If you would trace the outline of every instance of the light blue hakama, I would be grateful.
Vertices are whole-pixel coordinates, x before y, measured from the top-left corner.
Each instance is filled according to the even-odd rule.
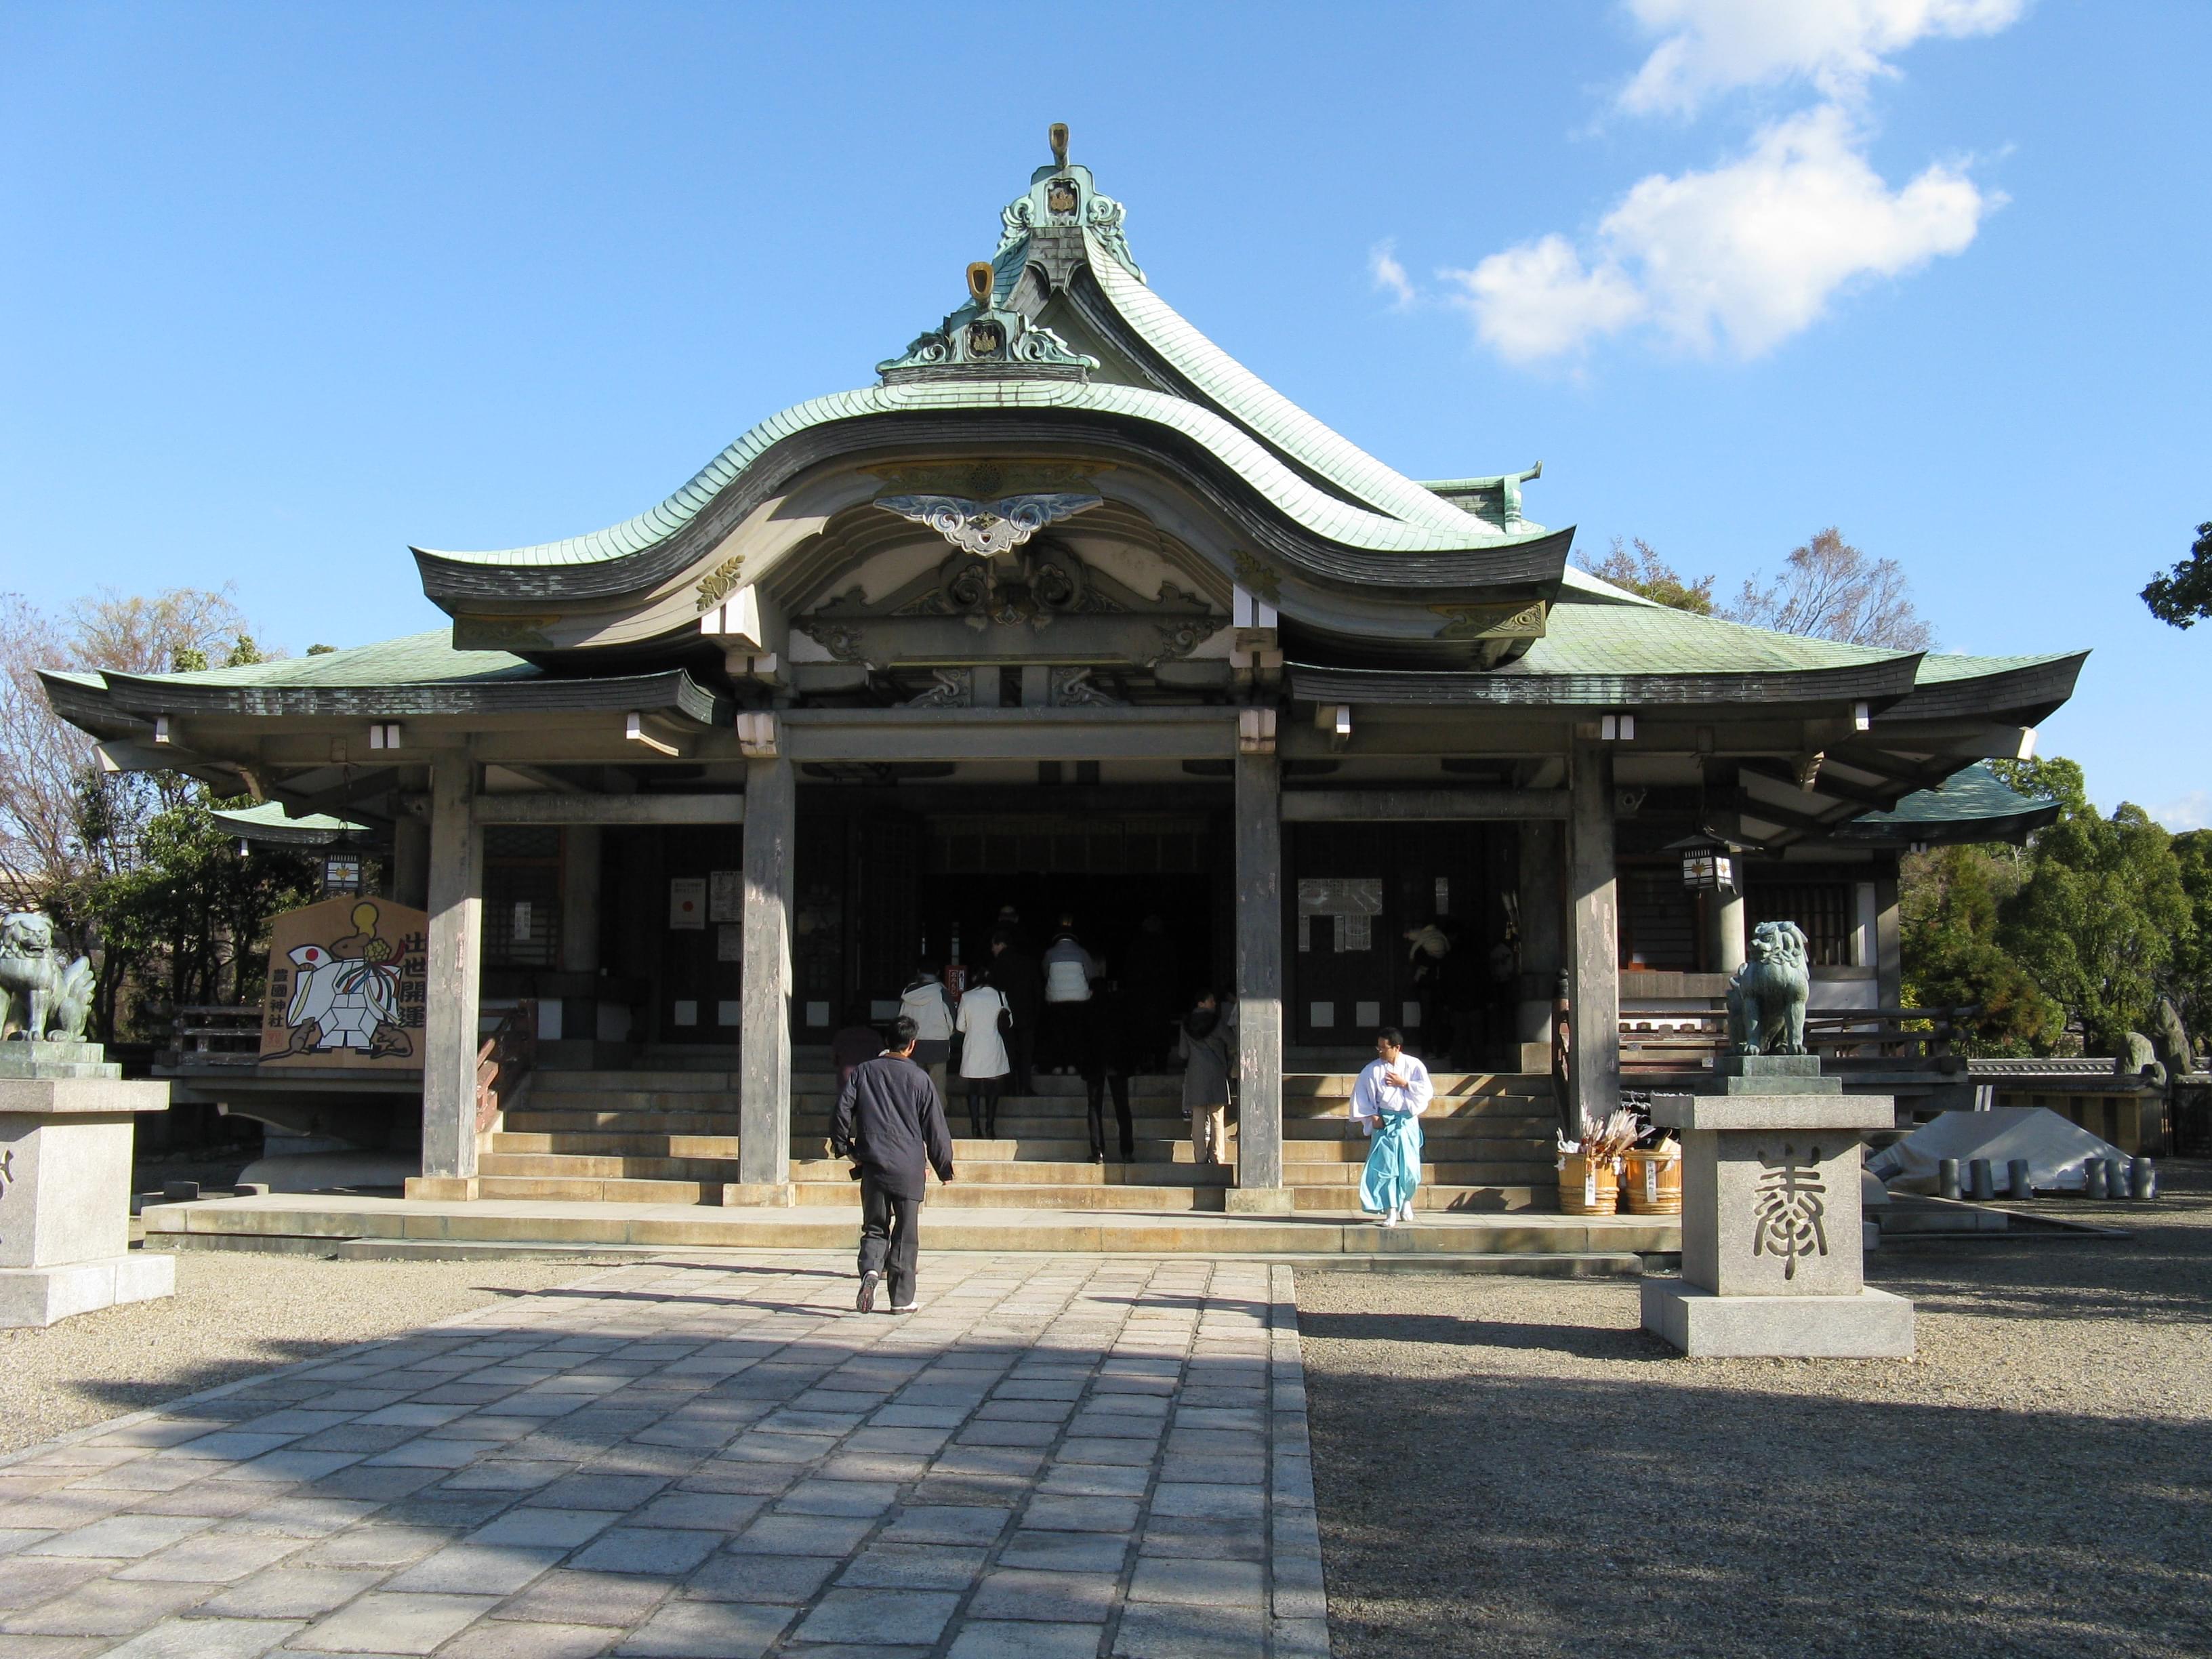
[[[1362,1208],[1370,1212],[1388,1214],[1413,1203],[1419,1182],[1423,1138],[1418,1116],[1408,1113],[1383,1112],[1376,1123],[1360,1184]]]

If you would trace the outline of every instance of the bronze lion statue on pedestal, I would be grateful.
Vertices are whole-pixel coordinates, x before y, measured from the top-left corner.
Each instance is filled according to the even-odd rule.
[[[1809,990],[1807,935],[1794,921],[1768,921],[1757,925],[1748,945],[1747,962],[1736,970],[1727,994],[1729,1049],[1735,1054],[1806,1054],[1805,1021]]]
[[[0,1036],[13,1034],[33,1043],[50,1036],[61,1040],[83,1041],[94,981],[94,969],[83,956],[66,964],[54,948],[52,922],[38,912],[15,912],[0,919]]]

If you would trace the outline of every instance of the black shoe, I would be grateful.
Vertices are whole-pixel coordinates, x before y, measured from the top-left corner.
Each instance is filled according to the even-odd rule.
[[[866,1314],[873,1310],[880,1274],[873,1271],[862,1275],[855,1304],[856,1311]]]
[[[1091,1155],[1092,1161],[1102,1164],[1106,1161],[1105,1153],[1102,1148],[1093,1147]]]

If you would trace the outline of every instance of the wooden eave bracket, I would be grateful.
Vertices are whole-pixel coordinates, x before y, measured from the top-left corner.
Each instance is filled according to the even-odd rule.
[[[624,738],[629,742],[665,757],[679,757],[688,751],[685,741],[653,714],[633,710],[624,716]]]
[[[739,711],[734,722],[741,756],[747,759],[775,759],[781,754],[779,722],[774,711]]]
[[[1238,710],[1237,736],[1239,754],[1250,756],[1273,755],[1277,750],[1278,710],[1273,707],[1243,707]]]

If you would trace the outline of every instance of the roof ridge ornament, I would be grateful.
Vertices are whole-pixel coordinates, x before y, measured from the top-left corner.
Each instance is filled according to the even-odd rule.
[[[1048,132],[1054,162],[1034,171],[1030,189],[1001,210],[1002,234],[994,260],[1027,239],[1030,252],[1055,287],[1064,285],[1077,265],[1088,262],[1086,237],[1140,282],[1146,279],[1129,249],[1125,231],[1126,209],[1121,202],[1097,191],[1089,168],[1068,161],[1069,133],[1066,123],[1054,123]]]
[[[996,304],[998,272],[992,262],[975,261],[966,268],[969,302],[946,317],[940,327],[917,337],[902,355],[876,365],[885,385],[948,376],[995,379],[1032,378],[1085,381],[1099,363],[1097,359],[1073,351],[1053,330],[1032,323],[1022,312]]]

